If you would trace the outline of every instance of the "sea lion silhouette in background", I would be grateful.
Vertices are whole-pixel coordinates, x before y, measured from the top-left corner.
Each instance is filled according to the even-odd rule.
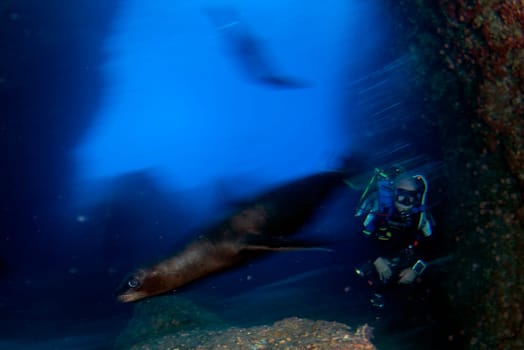
[[[214,273],[243,263],[267,252],[314,248],[311,244],[290,240],[288,236],[295,234],[310,220],[315,212],[324,201],[338,190],[343,188],[348,174],[341,172],[325,172],[306,177],[280,186],[250,201],[234,214],[210,228],[178,253],[148,268],[140,269],[127,279],[121,289],[117,299],[123,302],[131,302],[168,292],[193,281]]]
[[[204,11],[214,26],[216,31],[222,36],[228,49],[239,65],[243,70],[247,77],[258,83],[265,84],[277,88],[293,89],[300,88],[305,88],[309,86],[302,80],[279,74],[276,70],[274,65],[269,58],[267,52],[264,48],[262,42],[253,35],[247,26],[240,18],[238,12],[230,8],[222,8],[218,9],[208,9]]]

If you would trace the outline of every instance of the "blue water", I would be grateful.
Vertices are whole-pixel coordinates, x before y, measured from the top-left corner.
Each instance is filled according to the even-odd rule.
[[[103,48],[107,57],[100,69],[105,79],[101,102],[93,116],[92,123],[73,150],[79,179],[85,181],[105,179],[136,171],[147,171],[165,189],[184,191],[219,185],[230,185],[238,193],[254,192],[258,188],[331,167],[354,146],[351,134],[343,127],[349,116],[341,108],[341,94],[349,77],[358,75],[381,64],[380,59],[373,59],[386,37],[386,27],[381,26],[375,3],[335,1],[329,7],[319,3],[303,4],[299,1],[275,2],[250,2],[196,1],[173,5],[171,1],[148,3],[129,0],[117,13]],[[276,87],[254,80],[241,68],[248,57],[241,57],[230,48],[233,39],[241,35],[253,37],[274,75],[297,77],[305,86],[297,88]],[[362,43],[361,31],[366,31],[366,39]],[[239,179],[251,183],[237,186]]]
[[[167,255],[195,235],[195,229],[215,220],[245,197],[308,174],[350,166],[343,161],[353,154],[365,159],[371,167],[396,160],[434,171],[438,156],[429,139],[417,132],[417,118],[423,106],[410,81],[410,56],[406,53],[392,53],[392,20],[379,1],[335,0],[329,2],[289,1],[105,1],[73,4],[60,0],[53,0],[43,4],[6,3],[0,9],[5,25],[7,64],[10,69],[2,73],[0,87],[7,162],[2,167],[2,203],[0,317],[0,349],[108,349],[132,315],[132,305],[116,303],[113,292],[124,276],[135,268]],[[239,325],[256,324],[292,315],[343,321],[354,325],[395,318],[394,307],[388,317],[369,309],[366,289],[354,283],[353,268],[358,250],[351,238],[361,230],[353,215],[360,193],[348,191],[326,206],[305,229],[306,233],[334,243],[333,252],[297,252],[271,256],[234,271],[203,280],[182,293]],[[245,310],[253,305],[282,305],[258,318]],[[256,54],[241,51],[236,40],[247,35]]]

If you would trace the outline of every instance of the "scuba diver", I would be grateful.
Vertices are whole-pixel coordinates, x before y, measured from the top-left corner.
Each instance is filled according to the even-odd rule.
[[[422,258],[420,253],[421,243],[432,235],[433,220],[426,206],[426,198],[428,187],[426,179],[421,175],[406,175],[398,167],[394,167],[388,172],[377,169],[363,193],[355,217],[363,217],[363,231],[365,238],[371,246],[370,250],[374,255],[369,261],[355,269],[357,275],[366,278],[369,285],[379,288],[393,279],[400,284],[411,284],[423,273],[427,265]],[[373,305],[379,308],[383,306],[382,298],[379,293],[375,293],[371,301]]]
[[[235,9],[228,8],[205,9],[205,13],[213,25],[216,31],[222,35],[225,44],[232,56],[248,78],[255,82],[277,88],[290,89],[305,88],[309,85],[300,79],[281,74],[276,68],[260,40],[254,36],[246,24],[241,20],[240,16]]]

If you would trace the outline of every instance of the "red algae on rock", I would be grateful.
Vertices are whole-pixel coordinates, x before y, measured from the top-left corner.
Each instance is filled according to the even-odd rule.
[[[441,135],[443,156],[448,168],[450,182],[446,192],[449,197],[449,206],[440,222],[441,231],[450,243],[450,253],[457,257],[456,266],[449,274],[446,287],[457,318],[461,319],[462,327],[449,336],[450,341],[461,335],[471,349],[511,349],[524,348],[524,268],[524,243],[522,237],[524,219],[524,0],[441,0],[437,2],[429,0],[404,0],[400,2],[390,1],[392,7],[401,9],[399,46],[408,47],[417,59],[414,72],[424,72],[416,79],[424,89],[429,115],[434,119]]]
[[[473,218],[480,230],[468,240],[479,247],[477,254],[483,268],[478,269],[482,274],[478,282],[470,281],[470,285],[483,284],[490,286],[485,294],[479,298],[479,305],[472,305],[480,317],[472,338],[476,342],[470,346],[490,346],[497,343],[500,348],[524,347],[524,331],[523,327],[524,301],[523,271],[519,267],[524,262],[522,236],[524,217],[523,195],[524,191],[524,0],[497,1],[489,0],[468,1],[444,0],[441,5],[448,17],[446,28],[441,33],[448,47],[445,52],[454,69],[476,93],[476,100],[471,102],[475,107],[476,117],[480,120],[470,124],[475,134],[483,136],[484,148],[474,167],[478,173],[477,189],[481,191],[484,200],[478,211],[473,211]],[[495,161],[499,154],[503,155],[507,166],[513,175],[514,179],[505,174],[500,166],[488,167],[486,163]],[[479,285],[478,293],[485,289]]]
[[[468,1],[442,0],[441,5],[448,18],[447,36],[450,42],[444,50],[453,68],[460,69],[473,80],[477,82],[478,97],[476,102],[478,117],[489,127],[490,131],[483,134],[490,151],[502,146],[509,167],[518,179],[521,191],[524,187],[524,0],[497,1],[489,0]]]

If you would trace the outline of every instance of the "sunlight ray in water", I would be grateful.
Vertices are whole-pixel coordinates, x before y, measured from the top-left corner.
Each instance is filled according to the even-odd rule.
[[[269,7],[266,2],[195,2],[188,3],[128,1],[123,7],[106,44],[107,60],[103,71],[106,77],[106,86],[102,104],[96,113],[95,121],[75,151],[79,178],[88,180],[116,176],[139,170],[151,170],[162,184],[179,189],[185,189],[206,185],[222,179],[247,175],[264,183],[273,183],[331,167],[351,146],[351,141],[342,129],[338,97],[342,84],[341,74],[347,74],[346,65],[356,62],[349,71],[362,71],[361,63],[376,51],[382,39],[382,30],[374,21],[373,4],[338,0],[328,5],[295,1],[273,3]],[[254,55],[266,55],[274,74],[297,77],[309,83],[301,89],[275,89],[272,83],[282,84],[284,78],[270,78],[270,84],[248,80],[239,68],[239,60],[251,60],[250,69],[260,61]],[[234,29],[215,28],[208,18],[209,8],[222,10],[235,16]],[[249,50],[258,50],[249,53],[224,50],[224,43],[247,35],[252,36]],[[358,33],[361,27],[368,27],[366,44],[359,43],[358,51],[351,48],[360,40]],[[223,33],[227,30],[241,31],[232,38]]]

